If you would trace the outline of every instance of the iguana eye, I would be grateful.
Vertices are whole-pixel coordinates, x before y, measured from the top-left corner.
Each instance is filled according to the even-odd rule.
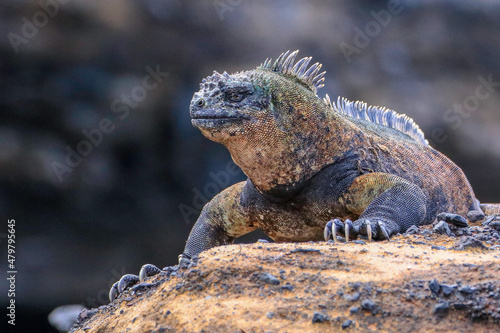
[[[239,102],[243,100],[245,96],[246,95],[238,92],[229,92],[226,96],[229,101],[234,102]]]
[[[199,107],[203,107],[205,104],[205,103],[204,99],[199,99],[197,103],[195,104]]]

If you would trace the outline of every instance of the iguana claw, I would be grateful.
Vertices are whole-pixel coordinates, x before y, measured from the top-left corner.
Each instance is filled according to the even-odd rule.
[[[366,230],[366,234],[369,242],[376,238],[380,231],[380,233],[385,237],[382,239],[390,240],[390,234],[387,227],[386,223],[380,220],[378,220],[375,222],[371,222],[370,220],[366,219],[360,223],[360,230]],[[377,239],[381,239],[380,235]]]
[[[340,219],[333,219],[326,224],[324,231],[324,237],[325,241],[328,241],[331,237],[334,243],[336,243],[337,239],[336,240],[337,234],[337,233],[342,231],[344,229],[344,225]]]
[[[346,219],[345,222],[345,236],[346,242],[350,242],[349,241],[351,234],[353,237],[353,239],[356,238],[357,234],[356,229],[355,231],[354,225],[350,219]]]
[[[370,221],[371,220],[365,219],[361,224],[360,228],[361,230],[365,229],[368,240],[370,242],[379,235],[379,231],[385,237],[382,239],[390,240],[390,235],[387,227],[385,222],[378,220],[375,223]],[[377,238],[381,240],[381,237]],[[364,229],[363,227],[364,224]]]
[[[155,266],[155,265],[150,264],[146,264],[142,266],[139,274],[139,278],[140,282],[144,282],[145,278],[151,276],[153,276],[159,274],[162,270]]]
[[[140,282],[144,282],[147,277],[158,274],[163,271],[155,266],[151,264],[147,264],[142,266],[139,275],[127,274],[121,277],[120,280],[113,284],[109,292],[109,298],[111,302],[113,301],[128,288]]]
[[[380,229],[384,235],[384,237],[388,240],[390,240],[390,238],[389,234],[385,225],[382,221],[379,221],[377,222]]]
[[[333,221],[328,221],[324,229],[324,240],[327,241],[329,240],[333,233],[333,228],[335,228],[333,223],[331,222]],[[335,235],[334,233],[333,242],[335,242]]]
[[[366,218],[353,221],[346,219],[344,223],[339,219],[333,219],[326,224],[324,231],[324,237],[326,242],[332,237],[335,243],[335,234],[345,236],[346,242],[356,238],[359,235],[363,235],[367,237],[369,242],[375,239],[383,239],[390,240],[390,235],[399,232],[399,229],[396,229],[397,225],[391,223],[391,221],[384,221],[375,219],[371,220]],[[375,220],[377,222],[371,222]]]
[[[118,295],[117,289],[118,283],[119,282],[115,282],[110,289],[109,294],[109,299],[112,303],[115,300]]]
[[[122,277],[118,282],[117,289],[117,290],[119,294],[123,293],[125,289],[139,282],[139,276],[132,274],[127,274],[123,276]]]
[[[114,283],[110,290],[109,295],[109,297],[110,301],[114,301],[118,295],[120,295],[124,290],[133,285],[139,282],[139,276],[132,274],[127,274],[123,276],[122,277],[118,282]]]
[[[372,242],[372,228],[370,223],[367,223],[367,229],[366,227],[367,233],[368,242]]]

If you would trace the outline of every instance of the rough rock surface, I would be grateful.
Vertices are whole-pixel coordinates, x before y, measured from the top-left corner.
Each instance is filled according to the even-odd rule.
[[[367,243],[360,241],[352,242],[269,243],[241,244],[214,248],[201,254],[197,266],[159,275],[149,279],[139,287],[127,291],[111,304],[92,310],[85,310],[73,332],[313,332],[352,330],[358,331],[429,332],[498,332],[500,327],[500,244],[498,232],[485,225],[460,230],[461,235],[452,237],[432,232],[432,226],[417,229],[410,234],[396,236],[390,241]],[[472,239],[483,244],[479,247]]]

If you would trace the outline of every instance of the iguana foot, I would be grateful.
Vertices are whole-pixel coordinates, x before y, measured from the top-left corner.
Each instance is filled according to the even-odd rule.
[[[364,219],[359,219],[353,222],[347,218],[343,224],[340,219],[333,219],[326,224],[324,232],[324,236],[326,241],[332,236],[334,243],[337,235],[344,236],[347,243],[350,239],[354,239],[359,235],[366,236],[370,242],[374,239],[384,240],[385,239],[390,240],[390,235],[397,233],[399,231],[399,227],[396,223],[380,220],[382,219],[372,219],[362,218]]]
[[[198,255],[191,257],[185,254],[181,254],[179,257],[179,265],[173,266],[169,266],[161,269],[151,264],[146,264],[142,266],[139,275],[129,274],[124,275],[118,282],[114,283],[109,292],[109,298],[111,302],[113,301],[121,294],[127,289],[136,284],[140,282],[143,283],[147,277],[154,276],[163,273],[168,276],[178,271],[179,268],[187,269],[197,265],[198,259]]]
[[[153,276],[158,274],[163,271],[155,266],[151,264],[144,264],[141,269],[139,275],[127,274],[121,277],[120,280],[113,284],[109,292],[109,298],[111,302],[113,301],[121,294],[127,289],[131,287],[140,282],[143,283],[146,277]]]

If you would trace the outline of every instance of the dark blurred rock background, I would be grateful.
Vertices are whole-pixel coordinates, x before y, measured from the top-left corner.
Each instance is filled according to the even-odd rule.
[[[326,86],[319,95],[342,96],[384,106],[409,115],[421,126],[434,147],[448,155],[464,169],[481,201],[500,202],[498,167],[500,163],[500,85],[495,83],[478,88],[486,80],[500,83],[500,3],[493,1],[254,1],[228,0],[214,1],[52,0],[34,1],[2,0],[0,7],[0,213],[1,272],[7,272],[6,240],[7,219],[16,219],[16,261],[18,273],[16,283],[17,327],[47,332],[46,314],[57,305],[79,303],[93,307],[107,302],[107,287],[124,273],[137,273],[144,262],[163,266],[175,264],[196,217],[199,203],[209,199],[228,179],[232,183],[243,180],[245,175],[227,171],[230,157],[224,148],[204,138],[190,123],[188,105],[201,79],[216,70],[232,72],[256,67],[268,57],[276,58],[282,51],[300,49],[299,56],[313,56],[327,72]],[[65,164],[68,148],[93,150],[70,172],[56,175],[54,162]],[[96,129],[105,118],[113,129],[89,148],[80,142],[87,139],[82,131]],[[153,90],[140,90],[149,67],[167,73]],[[6,278],[0,281],[0,300],[3,308],[8,304]],[[127,108],[121,97],[135,92],[136,99]]]

